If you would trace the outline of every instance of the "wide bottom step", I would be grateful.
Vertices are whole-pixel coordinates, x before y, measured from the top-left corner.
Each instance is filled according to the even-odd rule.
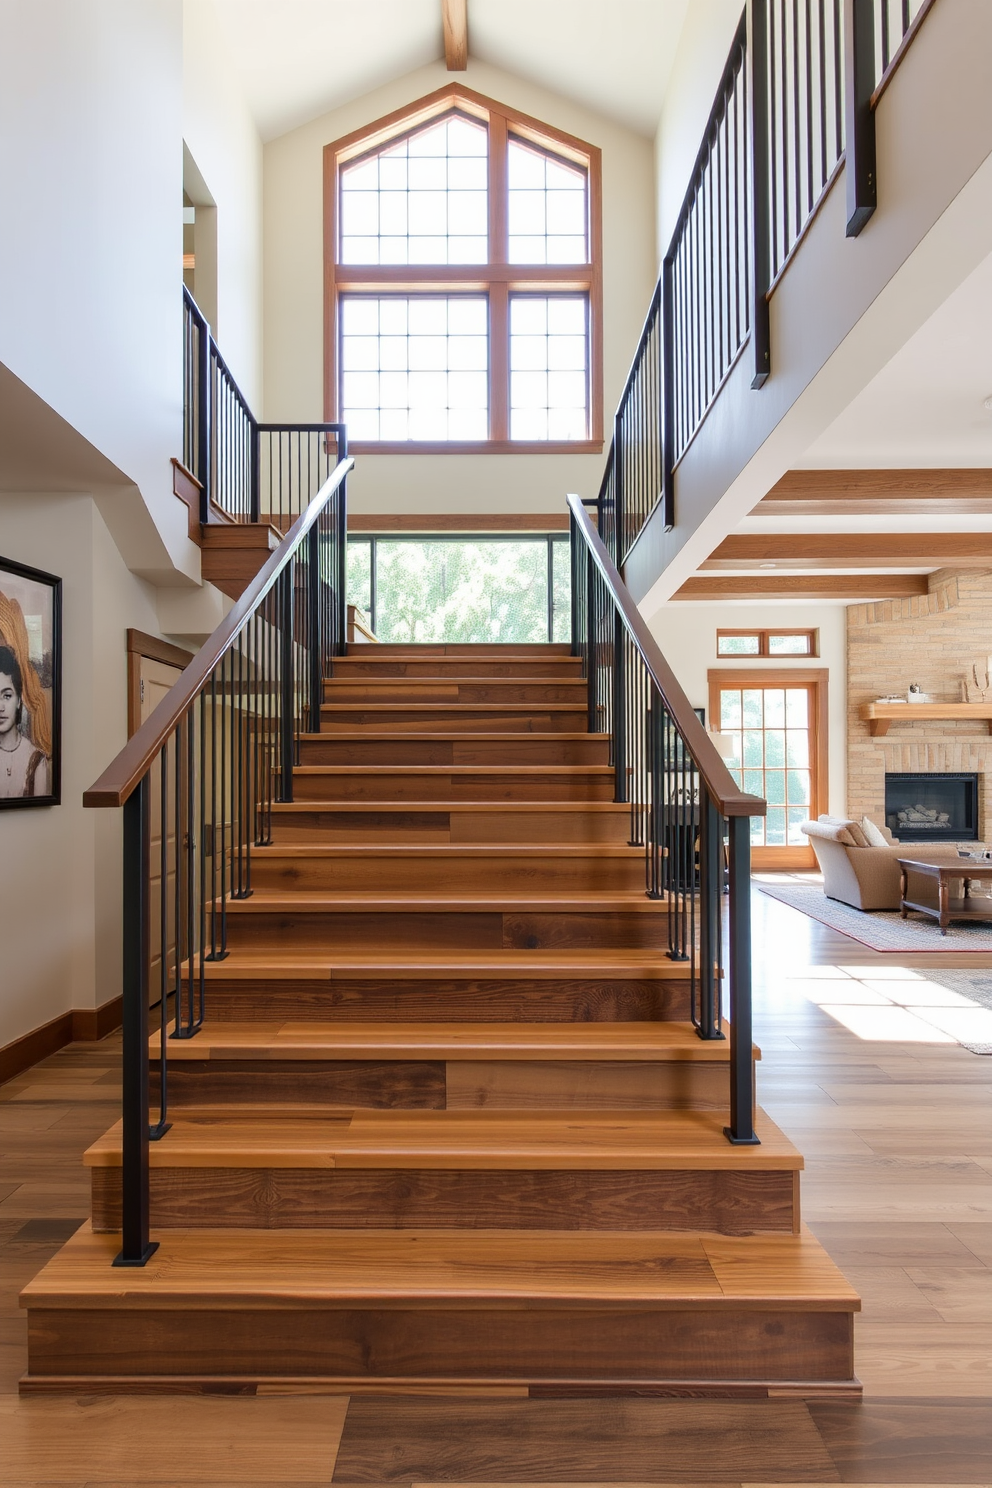
[[[82,1228],[28,1287],[20,1299],[29,1312],[29,1369],[25,1386],[111,1382],[124,1388],[152,1381],[196,1384],[214,1378],[245,1382],[285,1378],[392,1384],[516,1382],[530,1386],[602,1386],[670,1391],[708,1382],[716,1394],[751,1383],[776,1389],[853,1389],[853,1317],[860,1300],[812,1236],[736,1238],[712,1235],[403,1231],[159,1231],[160,1247],[144,1269],[112,1269],[120,1238]]]

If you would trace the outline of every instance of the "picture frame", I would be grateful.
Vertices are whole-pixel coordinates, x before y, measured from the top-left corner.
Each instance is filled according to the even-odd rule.
[[[62,578],[0,555],[0,810],[61,805]]]

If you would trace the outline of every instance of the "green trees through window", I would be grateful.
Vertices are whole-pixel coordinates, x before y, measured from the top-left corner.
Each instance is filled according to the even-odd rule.
[[[379,641],[403,643],[539,643],[570,640],[570,579],[568,541],[564,534],[560,537],[511,538],[350,538],[348,544],[348,599],[368,615]]]

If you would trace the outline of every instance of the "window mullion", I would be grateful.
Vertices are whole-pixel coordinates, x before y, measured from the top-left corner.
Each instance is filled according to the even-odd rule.
[[[496,441],[509,439],[509,354],[508,290],[505,279],[498,282],[491,281],[489,291],[489,373],[490,437]],[[507,187],[507,156],[508,134],[506,117],[493,110],[489,123],[489,167],[488,174],[489,196],[489,262],[494,265],[506,265],[508,256]]]

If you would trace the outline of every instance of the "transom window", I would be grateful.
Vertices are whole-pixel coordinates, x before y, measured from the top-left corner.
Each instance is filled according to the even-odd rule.
[[[592,452],[602,448],[599,150],[466,90],[449,88],[326,149],[327,416],[347,423],[350,447],[371,452],[457,451]]]
[[[717,634],[717,655],[721,657],[759,657],[818,656],[818,631],[814,629],[754,629],[740,630],[718,629]]]

